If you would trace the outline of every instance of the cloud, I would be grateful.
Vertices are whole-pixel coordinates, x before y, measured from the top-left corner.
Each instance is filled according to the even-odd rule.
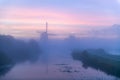
[[[47,21],[52,24],[75,24],[90,25],[111,25],[118,22],[117,18],[118,20],[117,16],[112,15],[107,13],[95,13],[87,11],[78,12],[80,11],[77,12],[79,13],[70,13],[58,11],[53,9],[49,10],[49,8],[47,9],[43,9],[39,8],[41,9],[27,8],[16,8],[10,7],[12,8],[7,8],[2,11],[1,10],[1,14],[4,14],[0,20],[3,23],[14,23],[29,24],[33,23],[34,24],[39,24],[40,22],[42,23]],[[28,14],[25,14],[26,13]]]
[[[5,4],[0,6],[5,6],[0,8],[0,27],[2,27],[2,32],[4,33],[11,34],[11,33],[17,36],[22,36],[12,30],[16,29],[22,31],[20,32],[31,31],[33,28],[33,31],[40,30],[44,31],[44,29],[40,27],[44,27],[45,25],[40,26],[43,24],[47,21],[49,24],[53,24],[55,25],[50,25],[50,30],[54,31],[53,32],[58,30],[66,32],[74,32],[75,29],[74,28],[77,24],[80,28],[86,26],[90,26],[87,28],[91,28],[91,26],[95,26],[95,28],[99,28],[103,26],[108,26],[112,25],[116,23],[119,23],[120,19],[118,18],[119,16],[119,9],[118,9],[120,6],[116,5],[116,1],[114,0],[107,0],[103,1],[99,0],[90,0],[92,1],[86,0],[74,0],[74,2],[73,4],[73,0],[59,0],[36,0],[11,0],[10,4],[9,2],[8,4],[8,0],[4,0],[6,1],[1,2]],[[65,28],[66,26],[68,27],[70,26],[74,27],[71,29],[69,30]],[[77,32],[82,32],[83,29],[82,29],[78,31],[77,29]],[[64,25],[64,28],[63,26],[60,25]],[[11,29],[9,28],[10,26],[11,28]],[[31,36],[33,34],[32,32]],[[56,27],[57,25],[57,29]],[[7,26],[9,27],[6,27]]]

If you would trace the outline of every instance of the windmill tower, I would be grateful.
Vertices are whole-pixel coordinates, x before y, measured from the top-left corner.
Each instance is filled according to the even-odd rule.
[[[47,42],[48,40],[48,23],[46,21],[46,31],[41,34],[41,39],[40,40],[44,41],[42,42]]]
[[[48,33],[48,23],[46,21],[46,33]]]

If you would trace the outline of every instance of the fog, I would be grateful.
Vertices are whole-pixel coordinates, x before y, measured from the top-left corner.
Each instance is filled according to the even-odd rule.
[[[24,61],[34,62],[38,60],[41,53],[42,54],[43,54],[48,51],[48,52],[52,50],[60,52],[65,51],[71,51],[79,49],[79,50],[92,49],[103,49],[109,52],[112,51],[117,52],[115,53],[119,52],[120,48],[119,50],[119,39],[110,39],[94,38],[77,38],[74,36],[70,36],[67,38],[63,40],[58,39],[54,39],[40,40],[31,39],[27,41],[14,38],[13,36],[7,35],[0,35],[0,52],[6,55],[13,61],[11,62],[17,63],[26,62]]]
[[[40,53],[40,49],[38,44],[35,40],[31,40],[24,42],[26,41],[15,39],[14,37],[10,36],[0,35],[0,52],[4,54],[11,59],[13,63],[19,63],[27,61],[34,62],[39,58]]]
[[[97,54],[102,54],[101,50],[104,51],[109,54],[110,53],[115,54],[120,52],[119,45],[119,39],[115,39],[91,38],[78,38],[72,35],[71,35],[66,38],[61,40],[62,39],[50,39],[49,40],[48,35],[42,37],[44,38],[36,39],[30,39],[26,41],[27,40],[22,39],[18,39],[12,36],[8,35],[0,35],[0,69],[1,71],[0,76],[3,75],[4,75],[10,71],[10,70],[15,68],[12,68],[20,64],[25,64],[23,63],[29,62],[30,65],[39,64],[39,67],[46,66],[47,66],[47,68],[44,70],[48,72],[48,64],[50,65],[55,64],[68,64],[63,66],[71,67],[69,65],[70,62],[72,66],[73,64],[74,66],[74,59],[72,59],[72,57],[71,53],[73,53],[73,51],[81,51],[88,50],[92,51]],[[64,70],[67,72],[69,72],[69,69]],[[24,70],[24,66],[22,69]],[[44,37],[48,36],[47,37],[47,38]],[[51,70],[53,70],[52,67]],[[56,73],[55,73],[56,75],[58,74]],[[42,65],[41,63],[42,61]],[[55,65],[57,66],[59,65]],[[61,67],[60,69],[62,69]],[[19,76],[18,74],[17,76]],[[42,75],[41,76],[42,78]]]

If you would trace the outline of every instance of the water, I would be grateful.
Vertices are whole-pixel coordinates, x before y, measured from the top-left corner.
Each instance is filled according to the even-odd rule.
[[[3,76],[2,75],[0,80],[120,80],[120,79],[110,75],[108,75],[105,73],[101,71],[90,68],[85,69],[84,67],[83,69],[82,63],[80,61],[76,61],[72,59],[71,54],[70,56],[71,52],[69,51],[61,51],[53,50],[55,51],[50,51],[46,52],[43,54],[41,54],[40,59],[35,63],[33,63],[27,62],[15,65],[10,71],[8,71],[6,75]]]

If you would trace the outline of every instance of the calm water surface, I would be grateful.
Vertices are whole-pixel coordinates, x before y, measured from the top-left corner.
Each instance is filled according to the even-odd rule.
[[[53,51],[49,51],[49,53],[47,53],[47,52],[41,55],[39,60],[35,63],[31,63],[27,62],[19,64],[18,64],[11,69],[5,76],[2,76],[0,80],[120,80],[120,79],[110,75],[108,75],[105,73],[101,71],[90,68],[85,69],[84,67],[83,69],[82,63],[79,61],[74,61],[70,55],[70,52],[69,51],[61,52]]]

